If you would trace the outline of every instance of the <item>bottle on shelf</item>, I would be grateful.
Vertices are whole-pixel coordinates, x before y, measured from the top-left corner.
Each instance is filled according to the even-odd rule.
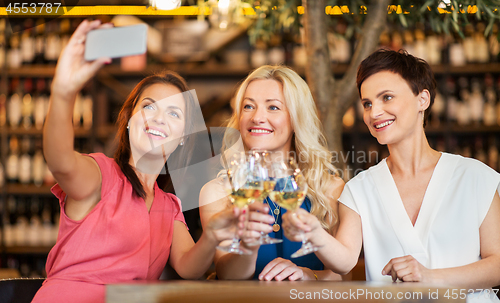
[[[460,77],[458,83],[459,81],[459,88],[460,86],[459,95],[460,98],[457,103],[457,116],[456,116],[458,124],[462,126],[469,125],[471,118],[469,107],[470,101],[469,101],[471,93],[468,88],[468,80],[464,77]]]
[[[19,86],[19,79],[13,79],[11,80],[13,94],[10,97],[7,106],[7,116],[9,123],[10,127],[14,128],[18,127],[21,121],[22,115],[22,99],[21,101],[22,92]]]
[[[496,124],[497,119],[496,106],[497,100],[497,96],[496,92],[494,88],[494,82],[493,78],[491,74],[487,74],[484,79],[485,87],[484,99],[486,100],[484,107],[484,125],[488,126],[492,126]]]
[[[11,183],[16,183],[18,182],[19,172],[19,144],[18,140],[16,136],[11,136],[11,137],[9,141],[9,156],[7,157],[6,168],[6,177],[8,182]]]
[[[41,148],[38,148],[35,152],[34,157],[33,155],[32,170],[32,174],[33,182],[35,186],[40,187],[43,183],[44,175],[46,167],[46,166]]]
[[[13,68],[19,68],[22,64],[23,59],[20,47],[20,36],[19,32],[13,32],[10,38],[10,47],[7,52],[7,63],[8,67]]]
[[[33,113],[34,105],[33,103],[31,94],[33,85],[32,79],[28,79],[30,78],[24,80],[24,95],[22,101],[22,124],[25,129],[29,129],[32,127],[33,121],[32,116],[33,118]]]
[[[7,123],[7,108],[6,110],[7,104],[7,99],[5,94],[0,94],[0,127],[5,127]]]
[[[5,174],[3,166],[1,162],[0,163],[0,191],[5,184]],[[3,204],[3,202],[1,198],[0,200],[0,204]]]
[[[20,156],[19,163],[18,168],[19,166],[18,178],[20,183],[23,184],[27,184],[31,183],[32,179],[31,172],[32,174],[32,159],[29,153],[30,151],[31,139],[27,136],[25,136],[22,140],[21,149],[22,155]]]
[[[481,84],[478,79],[473,79],[471,82],[471,92],[469,96],[468,103],[468,108],[470,113],[470,117],[474,124],[478,125],[482,123],[483,119],[484,111],[484,101],[483,94],[481,90]]]
[[[36,80],[36,92],[33,97],[34,102],[33,117],[35,128],[39,130],[43,129],[43,125],[47,112],[49,99],[45,92],[45,81],[42,77]]]
[[[59,33],[59,25],[58,20],[53,20],[46,23],[46,46],[44,55],[46,62],[51,63],[56,63],[58,58],[61,51],[61,41]]]
[[[449,56],[448,54],[449,62],[452,66],[463,66],[465,65],[467,60],[466,57],[466,52],[463,44],[459,42],[457,37],[452,37],[454,38],[450,38],[449,51]]]
[[[497,24],[493,24],[492,31],[488,39],[488,44],[490,56],[490,61],[493,62],[499,62],[500,60],[499,56],[500,52],[500,44],[498,40],[498,26]]]
[[[474,153],[475,159],[476,159],[484,163],[484,164],[488,164],[487,154],[485,151],[482,138],[478,136],[477,138],[476,136],[475,147],[475,155]]]
[[[81,112],[83,123],[83,128],[87,130],[91,129],[93,122],[93,101],[91,95],[88,94],[83,97],[82,104],[82,114]]]
[[[6,52],[6,44],[5,37],[3,29],[0,33],[0,68],[2,68],[5,66]],[[4,19],[0,19],[0,22],[6,20]]]
[[[46,63],[44,57],[46,45],[45,44],[45,20],[43,19],[37,19],[36,21],[35,34],[35,58],[34,63],[37,64],[42,64]]]
[[[492,169],[497,170],[499,169],[498,163],[499,159],[499,153],[496,142],[495,136],[491,136],[489,140],[488,157],[488,161],[487,163]]]
[[[34,25],[34,21],[31,19],[26,19],[24,22],[24,30],[21,36],[21,48],[22,58],[23,64],[33,64],[35,57],[35,35],[32,33]]]
[[[475,55],[475,62],[482,63],[488,63],[490,59],[489,49],[488,42],[485,37],[484,35],[485,27],[484,23],[480,22],[479,22],[476,27],[476,31],[473,33],[475,49],[474,53]]]
[[[477,61],[476,58],[476,53],[474,35],[474,29],[473,25],[470,23],[465,26],[465,37],[462,42],[464,50],[466,62],[469,63],[473,63]]]

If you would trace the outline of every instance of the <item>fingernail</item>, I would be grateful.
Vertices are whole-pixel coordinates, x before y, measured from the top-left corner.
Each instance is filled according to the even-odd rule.
[[[261,275],[259,275],[259,280],[262,280],[263,276]]]
[[[269,281],[271,278],[270,276],[267,276],[266,275],[265,280]]]
[[[247,210],[245,209],[243,209],[242,212],[244,214],[246,214]]]
[[[386,274],[384,269],[382,272],[382,275],[385,275]]]
[[[280,275],[278,275],[274,278],[276,278],[276,280],[280,280],[281,279]]]

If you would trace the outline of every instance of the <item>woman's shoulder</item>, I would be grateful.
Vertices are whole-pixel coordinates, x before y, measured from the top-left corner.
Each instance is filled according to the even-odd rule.
[[[335,174],[334,175],[330,175],[327,182],[327,188],[328,190],[327,195],[328,197],[332,197],[335,201],[339,198],[344,188],[345,184],[344,180],[339,176]]]
[[[224,183],[223,185],[224,180],[222,177],[218,177],[213,179],[205,184],[202,188],[200,192],[200,197],[199,201],[200,203],[200,207],[216,202],[228,196],[224,189]]]
[[[490,167],[484,163],[476,159],[454,154],[446,153],[442,153],[442,156],[447,158],[448,162],[455,163],[455,175],[460,174],[466,175],[472,177],[477,177],[482,178],[487,177],[492,175],[500,177],[500,174]]]

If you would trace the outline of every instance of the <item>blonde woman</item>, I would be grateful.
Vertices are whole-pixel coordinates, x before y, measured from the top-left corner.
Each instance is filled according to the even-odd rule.
[[[234,113],[229,121],[224,140],[227,147],[229,142],[234,141],[234,132],[241,139],[245,150],[271,150],[276,157],[295,156],[297,161],[307,180],[308,186],[308,195],[301,207],[314,215],[321,223],[322,228],[332,234],[336,221],[337,199],[341,194],[344,184],[341,178],[336,176],[336,169],[330,162],[331,157],[321,130],[321,125],[312,95],[306,83],[295,71],[283,66],[262,66],[251,73],[243,82],[239,88],[235,98]],[[249,217],[249,225],[254,231],[254,237],[258,236],[255,231],[260,230],[270,233],[271,237],[283,239],[283,243],[271,245],[254,246],[244,245],[253,253],[249,255],[237,255],[217,251],[215,258],[217,277],[221,279],[298,280],[330,280],[340,278],[330,270],[324,270],[322,261],[313,253],[296,259],[290,259],[290,255],[300,247],[300,242],[292,242],[282,236],[281,217],[286,211],[275,204],[270,200],[266,199],[269,209],[269,215],[252,212]],[[205,226],[212,215],[231,206],[230,202],[223,191],[220,178],[216,178],[205,185],[200,194],[200,209],[202,225]],[[227,158],[230,149],[225,147],[224,154]],[[268,225],[260,222],[272,222],[273,229]],[[272,220],[268,221],[269,216],[273,216]]]

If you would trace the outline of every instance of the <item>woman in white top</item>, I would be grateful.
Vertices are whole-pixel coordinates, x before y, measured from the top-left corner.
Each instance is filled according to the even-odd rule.
[[[343,274],[348,273],[356,264],[363,243],[367,281],[418,281],[432,283],[443,283],[468,289],[484,289],[500,284],[500,201],[498,190],[500,175],[479,161],[433,150],[429,145],[424,130],[425,123],[436,93],[436,83],[429,65],[423,60],[414,57],[403,51],[396,52],[382,49],[375,52],[363,61],[358,69],[357,84],[364,110],[363,118],[371,133],[381,144],[388,146],[390,156],[368,170],[361,173],[347,183],[339,199],[339,227],[335,239],[323,231],[315,218],[302,211],[297,216],[285,216],[284,227],[288,238],[300,241],[299,230],[304,230],[312,244],[323,247],[316,253],[326,267]]]

